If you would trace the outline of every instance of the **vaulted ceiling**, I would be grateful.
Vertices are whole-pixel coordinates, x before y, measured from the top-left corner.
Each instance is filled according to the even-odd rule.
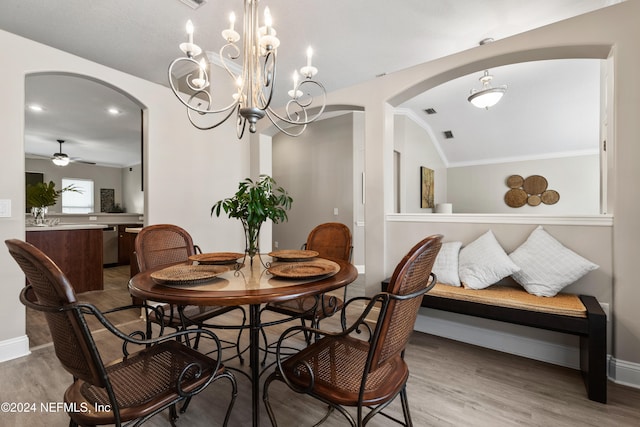
[[[314,64],[319,70],[318,78],[329,92],[421,63],[475,47],[479,41],[488,37],[499,39],[611,5],[620,0],[453,0],[427,1],[421,0],[385,1],[345,0],[262,0],[261,6],[269,5],[280,40],[277,87],[289,88],[291,72],[304,64],[307,45],[314,47]],[[67,0],[3,0],[0,4],[0,29],[5,30],[166,86],[166,71],[169,63],[180,54],[177,45],[185,39],[184,23],[190,18],[196,26],[195,41],[207,51],[217,52],[223,43],[220,31],[228,26],[227,18],[230,10],[241,16],[243,3],[238,0],[207,0],[198,10],[187,6],[188,0],[117,0],[103,1]],[[576,79],[576,63],[563,66],[559,62],[531,64],[529,69],[512,66],[491,70],[497,84],[506,84],[510,86],[502,102],[488,111],[474,109],[465,101],[470,88],[477,87],[481,72],[449,83],[404,104],[435,136],[448,163],[453,165],[536,153],[511,153],[508,147],[491,145],[499,137],[530,148],[537,146],[531,140],[550,142],[556,147],[570,139],[574,145],[560,148],[565,151],[579,151],[585,148],[576,146],[575,130],[559,130],[553,126],[572,117],[593,118],[595,109],[583,113],[578,107],[593,104],[599,93],[580,89],[598,84],[597,64],[579,70],[580,80]],[[99,162],[107,154],[81,150],[81,142],[129,139],[132,123],[69,133],[68,155]],[[37,136],[27,131],[27,151],[46,153],[57,151],[56,139],[68,138],[55,128],[48,137],[41,126]],[[526,137],[507,134],[519,119],[547,132],[536,136],[527,130]],[[446,130],[452,131],[455,139],[445,140],[439,136]],[[96,111],[80,109],[87,112],[86,123],[96,118]],[[546,89],[565,97],[560,100],[543,94]],[[427,117],[423,111],[432,107],[439,113]],[[44,150],[35,146],[37,140],[50,145]],[[133,113],[131,118],[138,126],[140,118]],[[112,157],[109,163],[128,162]],[[275,103],[281,105],[285,98],[277,96]],[[71,151],[75,139],[78,152]],[[572,116],[563,115],[568,109],[573,111]],[[46,89],[41,89],[36,92],[44,96]],[[75,124],[85,119],[73,118]]]

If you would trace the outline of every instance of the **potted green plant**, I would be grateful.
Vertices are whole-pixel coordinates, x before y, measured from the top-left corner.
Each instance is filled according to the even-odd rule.
[[[233,196],[216,202],[211,209],[211,214],[219,217],[222,209],[231,218],[240,219],[244,228],[246,243],[245,253],[252,259],[259,251],[259,235],[262,224],[269,219],[276,224],[288,220],[286,211],[290,209],[293,200],[282,187],[277,187],[276,181],[268,175],[261,175],[255,182],[248,177],[239,183],[238,190]]]
[[[60,190],[55,190],[55,182],[51,181],[48,183],[41,182],[32,185],[28,185],[26,189],[26,201],[28,206],[31,206],[31,211],[34,216],[36,225],[45,225],[44,217],[48,210],[48,206],[55,205],[58,199],[63,192],[67,191],[82,192],[74,186],[70,185]]]

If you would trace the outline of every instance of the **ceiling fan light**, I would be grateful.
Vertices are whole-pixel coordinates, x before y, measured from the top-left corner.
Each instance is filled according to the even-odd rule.
[[[66,154],[62,153],[55,153],[53,158],[52,161],[56,166],[65,166],[69,164],[70,160],[68,156]]]
[[[468,101],[478,108],[482,108],[487,109],[497,104],[500,100],[506,91],[506,87],[496,87],[478,91],[472,94],[468,97]]]

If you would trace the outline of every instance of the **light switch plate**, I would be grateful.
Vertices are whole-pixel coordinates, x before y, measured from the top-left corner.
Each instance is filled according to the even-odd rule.
[[[0,217],[11,217],[11,200],[9,199],[0,199]]]

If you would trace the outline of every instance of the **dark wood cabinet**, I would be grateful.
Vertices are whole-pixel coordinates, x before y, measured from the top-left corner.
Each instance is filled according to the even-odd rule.
[[[128,228],[133,228],[140,227],[140,224],[119,224],[118,227],[118,265],[129,265],[132,260],[131,256],[132,256],[134,249],[134,245],[136,234],[134,233],[129,233],[125,231]]]
[[[73,229],[67,230],[26,231],[26,240],[41,250],[55,262],[68,278],[76,293],[103,289],[103,229]]]

